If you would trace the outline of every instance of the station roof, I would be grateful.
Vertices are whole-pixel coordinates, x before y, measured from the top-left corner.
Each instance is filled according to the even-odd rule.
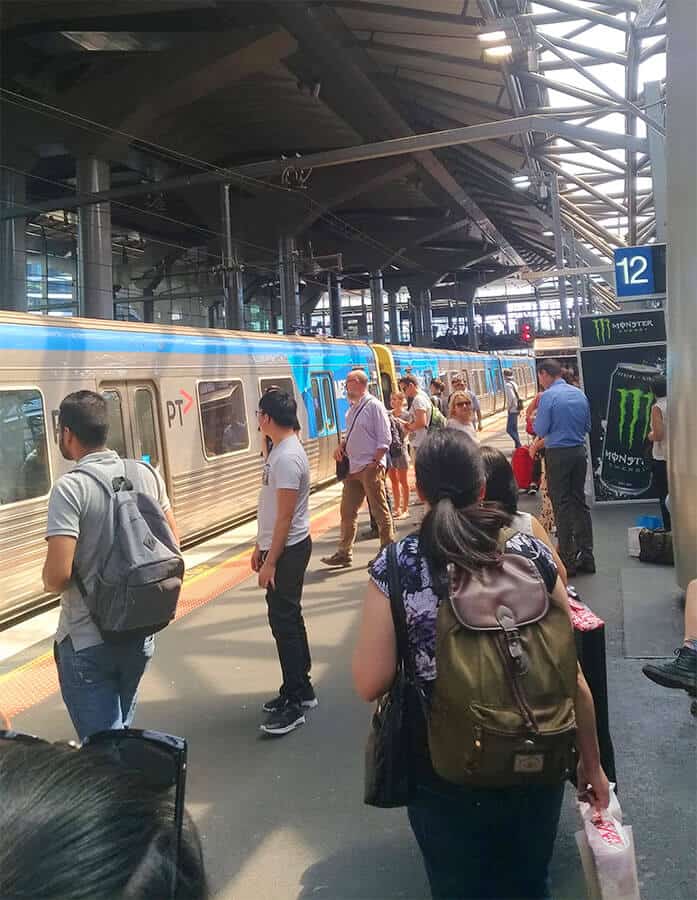
[[[452,277],[484,283],[519,268],[545,269],[554,263],[554,245],[547,202],[532,191],[521,191],[511,179],[518,172],[562,171],[562,190],[578,194],[562,200],[565,224],[576,231],[589,264],[610,250],[607,225],[592,225],[625,200],[600,196],[602,185],[584,193],[568,155],[580,151],[610,155],[623,166],[622,146],[605,151],[596,142],[564,141],[539,129],[450,147],[303,171],[300,157],[412,135],[553,112],[551,69],[566,65],[544,42],[552,39],[571,58],[598,62],[597,50],[572,45],[577,38],[551,33],[557,25],[580,34],[611,26],[599,16],[623,24],[641,13],[654,31],[662,15],[662,0],[608,0],[590,5],[567,0],[398,0],[318,2],[233,2],[226,0],[112,0],[108,3],[5,1],[2,19],[2,166],[28,174],[26,206],[32,217],[71,207],[77,157],[93,155],[111,162],[112,214],[117,235],[126,244],[135,231],[156,241],[151,257],[193,246],[220,246],[220,186],[212,181],[187,189],[181,178],[209,173],[220,180],[259,161],[289,159],[287,171],[233,180],[233,228],[246,264],[272,267],[280,233],[293,234],[318,257],[342,252],[344,269],[359,280],[376,267],[395,282],[415,281],[426,287]],[[511,60],[486,59],[480,35],[499,25],[514,46]],[[639,64],[641,42],[614,60],[631,74]],[[646,156],[626,151],[635,179],[649,171]],[[650,199],[628,184],[628,198],[650,215]],[[597,122],[601,114],[593,107],[581,124]],[[615,112],[627,109],[608,96]],[[598,97],[577,101],[600,106]]]

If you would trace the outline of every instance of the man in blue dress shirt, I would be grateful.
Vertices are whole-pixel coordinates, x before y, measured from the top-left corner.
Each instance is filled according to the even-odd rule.
[[[585,440],[591,428],[590,408],[587,398],[581,390],[566,383],[562,376],[560,364],[554,360],[543,360],[538,367],[539,380],[544,392],[541,396],[535,420],[535,432],[544,442],[548,488],[556,519],[560,555],[570,575],[580,572],[595,573],[591,514],[585,498],[585,482],[587,467]]]

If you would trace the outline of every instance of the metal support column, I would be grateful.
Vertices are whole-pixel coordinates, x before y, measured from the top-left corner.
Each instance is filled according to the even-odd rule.
[[[468,347],[475,351],[479,349],[479,340],[476,327],[475,308],[474,300],[472,299],[467,304],[467,320],[468,342]]]
[[[341,297],[342,281],[341,276],[334,272],[328,274],[328,284],[331,330],[331,335],[336,338],[343,338],[344,334],[342,312],[342,304]]]
[[[374,343],[385,344],[385,333],[383,291],[382,272],[378,270],[370,274],[371,307],[372,309],[372,335]]]
[[[535,297],[536,309],[536,324],[535,329],[536,333],[542,332],[542,317],[541,302],[537,285],[533,285],[533,289]]]
[[[279,271],[281,306],[281,311],[283,322],[284,333],[291,334],[301,327],[300,298],[295,240],[292,236],[284,236],[279,239]]]
[[[399,311],[397,304],[398,293],[395,291],[388,291],[388,309],[390,340],[391,344],[399,344],[401,339]]]
[[[109,202],[79,207],[79,247],[78,251],[80,308],[81,315],[92,318],[113,319],[113,284],[111,207]],[[82,195],[108,190],[110,186],[110,168],[108,162],[91,157],[85,157],[77,161],[77,194]]]
[[[662,243],[666,241],[666,233],[668,213],[667,206],[666,157],[665,138],[653,128],[647,126],[647,134],[652,172],[652,187],[654,200],[656,227],[656,241]],[[644,101],[646,105],[648,114],[659,126],[664,126],[665,117],[661,94],[661,87],[660,82],[647,82],[644,87]]]
[[[672,0],[667,6],[668,29],[666,158],[668,229],[667,287],[669,466],[673,542],[676,552],[677,580],[684,589],[697,575],[697,517],[694,512],[697,495],[697,469],[693,463],[697,441],[697,406],[694,402],[694,392],[697,381],[697,355],[693,349],[697,329],[697,305],[694,300],[697,281],[697,90],[697,58],[694,49],[697,44],[697,4],[692,0]]]
[[[563,234],[560,208],[558,175],[551,174],[551,195],[552,211],[556,256],[556,265],[559,270],[564,269],[564,253]],[[569,335],[569,320],[568,313],[565,275],[560,275],[558,279],[558,285],[562,333],[565,337]]]
[[[422,326],[422,346],[429,347],[433,347],[433,331],[431,301],[431,294],[429,290],[422,290],[420,297],[421,318]]]
[[[573,295],[573,304],[575,328],[578,335],[579,331],[579,317],[582,310],[581,307],[582,297],[580,297],[580,284],[578,275],[573,275],[571,279]],[[577,252],[575,236],[573,232],[565,233],[569,254],[569,265],[573,268],[578,268],[580,264]]]
[[[154,293],[152,288],[146,288],[143,297],[143,321],[146,323],[154,323]]]
[[[470,349],[475,350],[479,350],[479,341],[476,327],[475,310],[475,306],[474,302],[476,290],[475,286],[469,283],[457,282],[455,288],[458,308],[461,302],[465,302],[467,321],[467,344]]]
[[[411,330],[411,344],[414,346],[423,346],[423,325],[421,312],[420,295],[421,294],[410,288],[409,293],[410,302],[409,302]]]
[[[221,187],[221,208],[223,231],[223,265],[224,269],[223,278],[225,305],[225,325],[227,329],[244,330],[244,283],[238,253],[232,238],[232,230],[229,185],[224,183]]]
[[[27,311],[26,250],[26,219],[21,216],[15,219],[0,221],[0,308],[15,311]],[[4,209],[23,205],[26,200],[26,177],[6,169],[0,169],[0,200]],[[48,266],[48,258],[44,256],[44,265]]]

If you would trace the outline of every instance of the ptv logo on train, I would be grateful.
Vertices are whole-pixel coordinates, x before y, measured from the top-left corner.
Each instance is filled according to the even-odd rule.
[[[193,404],[193,397],[181,388],[179,392],[183,399],[169,400],[166,403],[168,427],[171,428],[178,417],[179,427],[183,426],[183,415],[189,412]]]

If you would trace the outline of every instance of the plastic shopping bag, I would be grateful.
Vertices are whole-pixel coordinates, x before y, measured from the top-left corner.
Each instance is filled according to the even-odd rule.
[[[583,802],[578,803],[584,830],[576,835],[587,884],[589,899],[594,900],[640,900],[632,829],[622,824],[622,811],[614,791],[614,785],[611,785],[610,804],[604,812],[598,813],[590,804]]]

